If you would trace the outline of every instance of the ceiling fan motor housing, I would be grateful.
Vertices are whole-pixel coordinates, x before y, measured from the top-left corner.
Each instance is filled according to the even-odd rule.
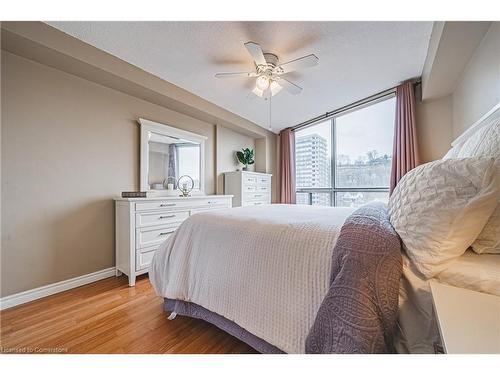
[[[274,68],[275,67],[278,65],[279,60],[277,55],[272,53],[263,53],[265,59],[267,63],[268,67]]]

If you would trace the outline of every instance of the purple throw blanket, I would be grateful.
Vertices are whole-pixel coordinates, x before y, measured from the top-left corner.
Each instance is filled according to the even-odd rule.
[[[313,325],[306,340],[306,353],[393,353],[393,335],[396,324],[398,311],[398,293],[402,269],[401,240],[389,222],[387,207],[384,203],[375,202],[361,207],[348,217],[342,228],[333,253],[330,288],[320,307]]]

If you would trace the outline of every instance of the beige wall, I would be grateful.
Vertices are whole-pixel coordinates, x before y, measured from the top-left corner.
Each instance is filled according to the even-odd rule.
[[[216,157],[217,193],[222,195],[224,192],[224,172],[234,171],[243,167],[238,162],[234,153],[244,148],[250,148],[255,150],[255,146],[256,140],[253,138],[233,131],[222,126],[216,126]],[[250,165],[248,170],[252,171],[255,170],[255,165]]]
[[[467,66],[453,92],[452,98],[453,104],[453,140],[457,137],[495,105],[500,102],[500,22],[493,22],[484,38],[472,57]]]
[[[451,95],[446,96],[446,97],[417,103],[416,108],[417,130],[419,149],[421,161],[423,163],[442,158],[446,152],[450,149],[452,138],[452,104]]]
[[[500,22],[493,22],[467,63],[465,69],[458,77],[453,89],[448,90],[448,95],[435,99],[428,99],[417,104],[417,120],[419,145],[422,163],[441,158],[451,148],[451,142],[455,139],[495,105],[500,102]],[[451,55],[461,52],[459,44],[455,43]],[[448,53],[452,48],[448,46]],[[440,76],[434,78],[439,80]]]
[[[1,79],[2,97],[1,161],[2,209],[1,296],[8,295],[114,266],[114,211],[112,197],[125,190],[137,190],[139,186],[139,127],[136,120],[141,117],[167,124],[207,136],[205,189],[208,194],[216,192],[216,138],[215,125],[182,114],[7,52],[2,51]],[[233,132],[227,133],[218,150],[231,149],[251,138]]]

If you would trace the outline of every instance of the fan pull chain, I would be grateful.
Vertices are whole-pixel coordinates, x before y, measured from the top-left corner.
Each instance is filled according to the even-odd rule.
[[[272,116],[272,94],[270,94],[269,99],[269,129],[271,132],[272,128],[272,124],[271,122]]]

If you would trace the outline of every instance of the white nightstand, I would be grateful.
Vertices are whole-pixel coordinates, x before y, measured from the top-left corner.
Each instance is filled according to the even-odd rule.
[[[449,354],[500,353],[500,297],[492,295],[446,285],[430,281],[434,307],[444,351]]]

